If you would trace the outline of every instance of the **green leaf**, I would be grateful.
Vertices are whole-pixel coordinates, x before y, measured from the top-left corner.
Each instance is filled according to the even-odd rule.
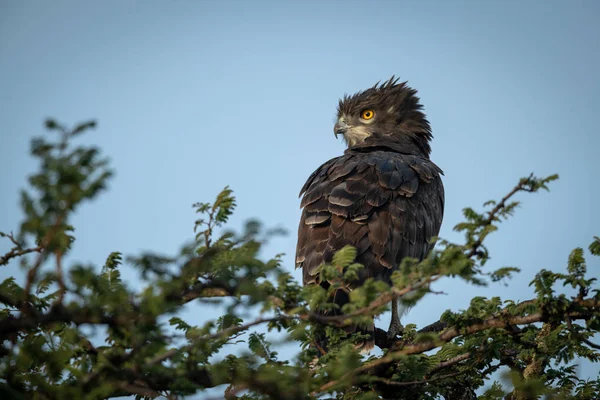
[[[350,245],[346,245],[340,250],[335,253],[333,257],[332,264],[338,267],[346,267],[353,263],[356,257],[356,248]]]
[[[591,253],[592,254],[596,256],[600,256],[600,237],[595,236],[594,239],[594,240],[589,246],[589,250]]]

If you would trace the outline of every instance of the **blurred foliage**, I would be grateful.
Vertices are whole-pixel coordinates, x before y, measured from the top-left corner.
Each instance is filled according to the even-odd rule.
[[[581,248],[572,250],[564,272],[540,271],[531,282],[537,297],[522,302],[482,297],[473,298],[468,309],[458,312],[447,311],[428,327],[407,326],[402,337],[392,340],[379,328],[374,339],[383,354],[369,357],[359,354],[353,345],[361,340],[358,334],[348,336],[343,328],[351,324],[364,323],[388,310],[390,302],[409,292],[418,293],[409,300],[414,303],[431,290],[429,284],[445,276],[478,285],[509,278],[520,270],[509,266],[490,271],[482,270],[490,255],[484,241],[520,204],[512,199],[517,193],[544,190],[557,176],[523,178],[502,200],[485,203],[482,213],[468,207],[464,211],[465,221],[454,227],[466,238],[462,244],[439,239],[437,248],[422,262],[406,258],[393,277],[393,286],[370,280],[354,291],[341,316],[325,316],[317,311],[334,308],[332,292],[356,278],[361,265],[354,263],[355,250],[348,246],[337,253],[331,265],[322,266],[322,276],[332,283],[328,289],[318,286],[301,287],[290,274],[291,266],[282,267],[279,255],[265,261],[258,254],[271,233],[252,220],[241,234],[223,230],[236,205],[232,191],[226,187],[212,203],[193,204],[200,218],[194,223],[195,240],[174,257],[148,253],[124,259],[119,250],[109,254],[103,267],[63,262],[75,239],[70,220],[78,206],[104,192],[113,173],[96,147],[74,146],[75,138],[97,126],[93,120],[69,129],[50,119],[45,125],[58,139],[37,138],[32,141],[32,155],[40,161],[39,171],[28,178],[30,189],[21,193],[23,220],[16,234],[0,233],[12,248],[0,258],[1,268],[13,268],[18,260],[24,272],[23,286],[13,276],[0,283],[0,399],[103,398],[132,395],[138,398],[179,398],[219,386],[226,399],[295,399],[318,398],[357,399],[453,399],[474,398],[477,389],[481,399],[600,399],[600,380],[580,380],[576,365],[582,359],[598,362],[600,346],[591,341],[600,328],[600,291],[586,270],[586,252]],[[210,307],[223,311],[222,317],[194,326],[178,315],[184,304],[200,310]],[[299,348],[294,360],[282,360],[266,331],[276,331]],[[133,288],[120,278],[124,267],[137,269],[140,279]],[[314,344],[316,335],[326,333],[330,351],[321,357]],[[600,240],[597,236],[589,247],[590,255],[600,256]],[[491,382],[490,375],[503,370],[501,382]],[[574,293],[566,296],[565,286]]]

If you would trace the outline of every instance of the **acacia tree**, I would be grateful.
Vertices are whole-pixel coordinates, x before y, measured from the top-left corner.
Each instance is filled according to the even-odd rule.
[[[112,173],[97,147],[73,146],[71,139],[95,127],[95,122],[86,122],[70,130],[50,119],[45,125],[58,139],[35,138],[30,152],[40,160],[40,170],[28,178],[31,189],[20,193],[24,218],[16,234],[0,233],[13,247],[0,258],[1,268],[14,268],[17,259],[26,273],[22,286],[12,277],[0,283],[0,398],[104,398],[133,395],[139,398],[178,397],[200,393],[219,386],[225,399],[296,399],[319,398],[356,399],[395,398],[399,399],[474,398],[477,389],[480,399],[600,398],[600,380],[581,380],[574,371],[579,358],[598,362],[600,347],[589,339],[600,330],[600,291],[587,273],[583,248],[573,249],[563,272],[540,270],[531,283],[537,296],[522,302],[477,296],[463,312],[447,311],[427,327],[406,326],[403,335],[389,340],[385,331],[377,329],[374,337],[382,355],[366,357],[354,350],[359,334],[347,336],[342,327],[363,322],[386,311],[390,302],[413,290],[413,304],[430,291],[429,284],[445,276],[478,285],[507,278],[519,271],[515,268],[483,269],[489,256],[484,240],[516,209],[515,195],[542,190],[558,176],[522,178],[504,198],[486,203],[482,212],[464,208],[464,221],[454,228],[465,234],[462,244],[439,239],[437,248],[422,262],[406,258],[393,276],[393,285],[371,280],[352,292],[343,316],[325,316],[317,311],[333,307],[331,293],[355,278],[362,266],[354,262],[355,250],[344,247],[320,273],[333,284],[327,290],[319,286],[300,287],[278,256],[265,261],[257,256],[266,236],[257,223],[249,223],[240,235],[223,229],[236,204],[231,189],[225,188],[212,203],[195,203],[199,218],[194,224],[196,241],[183,246],[180,254],[168,257],[151,252],[128,258],[127,266],[139,270],[141,287],[132,288],[120,279],[123,258],[119,250],[108,255],[104,266],[65,265],[64,258],[75,239],[70,221],[77,207],[103,192]],[[182,319],[178,312],[187,303],[204,306],[225,303],[223,316],[195,327]],[[278,331],[299,347],[293,360],[281,360],[261,328]],[[313,344],[316,334],[328,336],[328,354],[320,355]],[[505,384],[490,381],[490,375],[505,368]],[[588,248],[591,255],[600,255],[600,239],[596,237]],[[560,293],[561,285],[576,289],[572,297]],[[230,344],[242,341],[245,349],[231,352]],[[103,326],[93,338],[85,326]],[[260,311],[251,319],[243,319],[250,309]]]

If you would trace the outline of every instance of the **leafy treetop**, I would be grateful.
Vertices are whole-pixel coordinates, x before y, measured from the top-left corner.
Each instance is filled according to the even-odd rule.
[[[32,155],[40,160],[40,170],[29,178],[30,190],[21,192],[22,222],[16,233],[0,233],[13,247],[0,258],[0,267],[13,268],[11,261],[19,260],[27,277],[21,286],[13,276],[0,283],[0,398],[104,398],[127,395],[176,398],[221,386],[226,399],[298,399],[321,398],[354,399],[472,399],[479,388],[479,399],[529,399],[542,397],[560,399],[600,399],[600,380],[583,380],[575,374],[578,359],[599,360],[600,347],[591,340],[600,328],[600,291],[586,269],[585,250],[576,247],[570,255],[564,272],[539,271],[531,283],[537,296],[524,302],[480,297],[473,298],[468,309],[457,312],[447,311],[427,327],[407,326],[403,336],[389,340],[386,333],[378,328],[375,339],[383,354],[363,358],[352,344],[362,338],[344,334],[343,326],[363,322],[386,311],[390,302],[413,290],[419,295],[410,300],[416,304],[424,294],[432,292],[429,284],[445,276],[477,285],[509,278],[520,270],[513,267],[483,270],[490,257],[484,240],[520,205],[513,198],[520,193],[544,190],[558,176],[522,178],[504,198],[486,203],[484,212],[464,208],[465,221],[454,228],[465,235],[462,244],[439,239],[437,248],[424,260],[405,259],[393,277],[393,285],[371,280],[352,292],[343,316],[324,316],[316,311],[336,307],[330,296],[337,287],[355,279],[362,266],[354,262],[355,250],[351,247],[343,248],[321,272],[332,284],[328,290],[315,285],[302,288],[281,264],[280,254],[264,262],[258,254],[269,233],[253,220],[241,234],[222,230],[236,206],[232,191],[226,187],[212,203],[193,204],[200,218],[194,223],[195,241],[182,247],[181,253],[171,256],[149,253],[126,258],[127,265],[140,272],[140,284],[134,289],[120,279],[123,257],[119,250],[109,254],[104,266],[64,265],[63,260],[75,239],[69,219],[80,204],[98,196],[106,188],[112,172],[97,147],[73,146],[72,138],[97,127],[93,120],[69,129],[50,119],[45,125],[58,139],[37,138],[32,141]],[[182,319],[177,312],[190,301],[197,307],[221,305],[226,309],[220,318],[195,326]],[[286,340],[299,344],[295,359],[282,360],[265,334],[254,329],[260,327],[284,333]],[[316,334],[328,335],[329,352],[321,357],[313,343]],[[231,354],[228,344],[245,341],[248,350]],[[600,239],[596,237],[588,248],[590,254],[600,256]],[[490,381],[491,374],[504,369],[503,383]],[[104,327],[94,338],[83,327]],[[574,289],[575,295],[569,297],[561,292],[563,285]],[[259,311],[260,315],[244,320],[250,309]],[[93,345],[101,331],[105,345]]]

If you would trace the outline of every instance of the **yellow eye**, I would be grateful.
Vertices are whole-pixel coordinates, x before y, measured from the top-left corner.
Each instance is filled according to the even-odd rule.
[[[360,117],[364,120],[369,120],[373,118],[375,114],[373,110],[369,109],[367,109],[362,111]]]

